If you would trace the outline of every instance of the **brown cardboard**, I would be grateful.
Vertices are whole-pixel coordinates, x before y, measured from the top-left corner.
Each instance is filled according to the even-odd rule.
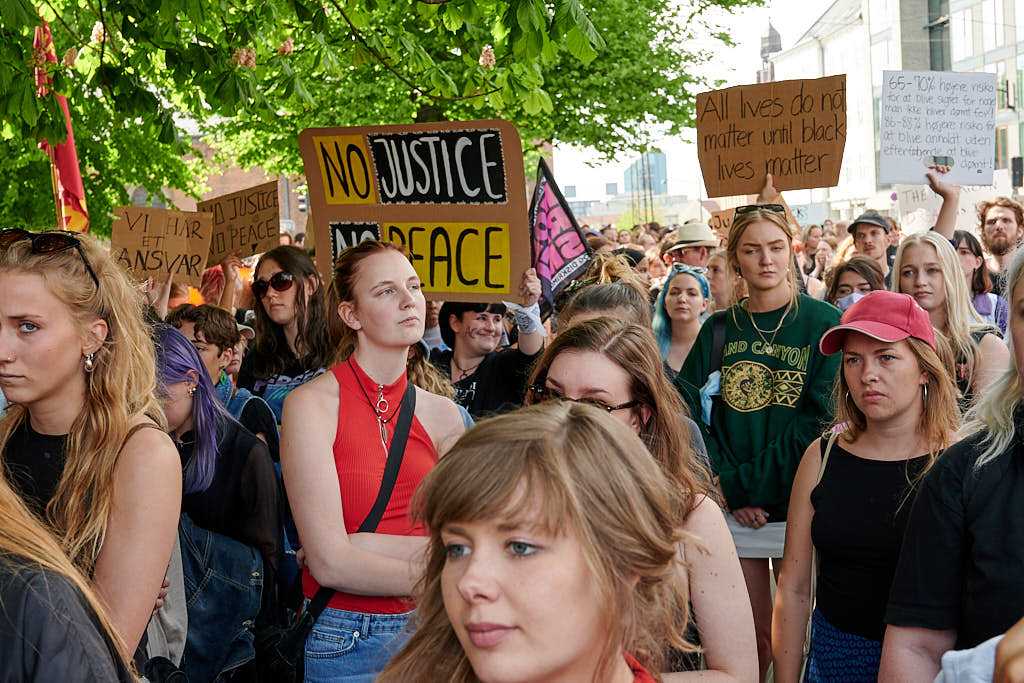
[[[428,299],[479,302],[518,300],[522,273],[530,267],[530,239],[521,142],[515,127],[506,121],[489,120],[401,125],[305,129],[298,138],[308,186],[310,217],[306,232],[315,234],[318,269],[329,279],[336,250],[365,239],[378,238],[400,244],[410,251]]]
[[[726,209],[715,211],[711,211],[711,216],[708,222],[709,226],[715,231],[722,240],[727,240],[735,215],[736,207],[731,207]],[[792,229],[794,238],[799,234],[799,223],[796,218],[785,199],[781,195],[771,202],[765,203],[778,203],[785,207],[786,220]],[[754,199],[748,202],[752,204],[759,203]]]
[[[214,214],[202,212],[186,212],[156,208],[127,206],[116,209],[111,238],[111,255],[139,279],[153,278],[161,283],[170,275],[175,282],[199,287],[210,249]]]
[[[831,187],[838,183],[846,136],[846,76],[841,75],[814,79],[805,79],[739,86],[697,94],[697,134],[698,156],[708,197],[758,193],[764,185],[766,174],[772,173],[775,188],[779,190]]]
[[[267,251],[278,245],[280,228],[278,186],[277,181],[272,181],[229,194],[212,198],[198,203],[198,211],[213,213],[213,231],[207,263],[211,266],[219,264],[228,256],[233,254],[243,258]]]

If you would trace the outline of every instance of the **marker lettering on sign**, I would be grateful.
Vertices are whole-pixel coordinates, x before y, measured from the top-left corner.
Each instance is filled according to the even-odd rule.
[[[369,155],[362,136],[348,135],[315,137],[314,143],[322,176],[322,182],[327,204],[376,204],[372,175],[369,163]]]
[[[508,224],[489,225],[472,223],[444,224],[416,223],[389,223],[383,229],[383,239],[405,248],[427,291],[440,290],[458,292],[511,292],[510,273],[510,237]]]

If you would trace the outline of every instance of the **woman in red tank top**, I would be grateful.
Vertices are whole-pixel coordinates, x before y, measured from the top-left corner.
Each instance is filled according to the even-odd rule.
[[[424,331],[425,303],[419,278],[408,259],[393,245],[369,240],[343,252],[336,263],[333,283],[340,303],[337,311],[346,328],[338,358],[343,359],[323,375],[295,390],[285,401],[281,446],[283,478],[306,558],[303,573],[303,593],[311,600],[322,586],[336,591],[306,641],[305,681],[371,682],[404,641],[405,626],[413,606],[409,597],[420,573],[426,530],[408,514],[413,493],[447,447],[464,431],[464,421],[454,402],[416,388],[414,413],[394,489],[374,533],[358,533],[380,491],[388,454],[407,384],[406,366],[409,347],[419,341]]]

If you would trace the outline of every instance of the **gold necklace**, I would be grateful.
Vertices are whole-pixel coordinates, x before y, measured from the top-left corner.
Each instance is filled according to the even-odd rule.
[[[774,346],[774,341],[792,307],[792,300],[790,300],[779,321],[775,328],[769,332],[761,330],[757,325],[749,308],[749,301],[745,309],[752,325],[764,343],[763,351],[766,355],[773,356]],[[766,338],[765,334],[771,334],[771,340]]]

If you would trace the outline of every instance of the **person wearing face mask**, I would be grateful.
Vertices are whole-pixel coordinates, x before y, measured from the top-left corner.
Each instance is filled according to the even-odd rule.
[[[868,293],[872,291],[885,289],[884,282],[884,276],[876,261],[865,256],[854,256],[848,261],[836,267],[832,272],[828,280],[828,286],[825,301],[837,306],[841,311],[845,311],[857,301]]]
[[[870,292],[845,312],[838,326],[828,331],[818,344],[825,355],[842,353],[842,366],[834,394],[837,426],[807,448],[797,472],[791,496],[783,566],[776,595],[773,623],[773,650],[776,682],[798,682],[809,619],[812,625],[804,681],[872,681],[877,678],[885,625],[884,616],[915,485],[952,440],[960,421],[955,389],[940,355],[950,351],[937,339],[927,314],[908,295],[879,291]]]
[[[949,342],[953,350],[955,364],[950,371],[961,395],[961,408],[966,409],[977,395],[1007,368],[1009,360],[1009,352],[997,328],[985,323],[973,308],[958,256],[948,240],[934,230],[909,236],[901,243],[894,264],[897,277],[892,289],[912,296],[929,315],[933,325]]]
[[[999,328],[1000,332],[1005,335],[1009,316],[1009,308],[1006,300],[993,292],[992,276],[986,266],[981,243],[971,232],[964,230],[956,230],[952,242],[960,261],[971,298],[973,308],[984,321]]]
[[[432,350],[430,360],[450,379],[456,390],[455,402],[464,407],[474,418],[518,407],[522,402],[526,376],[531,364],[543,347],[546,332],[541,322],[538,302],[542,287],[535,271],[529,268],[524,274],[521,286],[522,306],[510,304],[479,304],[455,302],[444,302],[439,313],[441,336],[449,351]],[[499,349],[502,338],[504,315],[509,308],[514,312],[518,331],[518,348]]]
[[[833,306],[799,293],[792,261],[792,235],[782,204],[738,206],[728,239],[729,262],[747,284],[749,297],[712,316],[704,325],[675,382],[701,429],[713,467],[731,513],[728,519],[744,571],[757,631],[761,679],[770,664],[772,598],[769,561],[782,558],[790,489],[803,450],[831,419],[831,395],[839,360],[821,355],[815,341],[839,321],[839,311]],[[761,197],[778,196],[769,182]]]
[[[408,257],[393,244],[369,240],[342,251],[335,263],[333,287],[339,301],[338,314],[345,327],[338,350],[338,360],[328,372],[293,391],[286,400],[282,436],[282,468],[285,485],[305,555],[302,584],[313,625],[305,643],[305,682],[371,682],[400,647],[414,605],[410,599],[419,571],[426,530],[409,518],[410,501],[420,482],[467,426],[463,416],[454,402],[416,387],[408,380],[409,349],[422,340],[426,304],[419,278]]]
[[[674,263],[655,304],[653,320],[653,330],[658,343],[661,357],[671,371],[673,378],[682,366],[696,339],[707,309],[710,287],[704,275],[692,267]]]
[[[264,254],[258,261],[251,287],[254,301],[256,335],[239,369],[237,385],[264,399],[274,412],[280,425],[284,400],[291,391],[323,373],[334,357],[336,346],[328,316],[326,295],[318,271],[309,256],[297,247],[282,245]]]
[[[718,495],[710,481],[705,448],[695,424],[687,418],[682,401],[665,375],[650,328],[605,317],[576,322],[556,336],[534,368],[527,397],[528,405],[556,399],[591,404],[632,428],[647,446],[652,457],[688,500],[684,530],[704,540],[706,552],[686,556],[691,569],[692,609],[697,623],[708,669],[744,680],[756,670],[756,649],[749,603],[742,594],[743,578],[721,511],[713,499]],[[686,667],[681,661],[673,669]]]
[[[276,582],[281,539],[277,480],[267,446],[227,413],[195,347],[178,329],[162,324],[156,330],[157,365],[162,406],[179,452],[184,476],[183,519],[181,529],[189,629],[182,667],[191,680],[212,680],[247,663],[253,658],[254,625],[270,619],[276,606]],[[205,553],[196,548],[212,548]],[[236,586],[250,587],[240,592]]]
[[[540,683],[552,681],[600,681],[604,683],[644,683],[698,680],[710,674],[723,681],[750,681],[754,670],[752,637],[743,635],[743,623],[724,621],[710,626],[726,640],[746,640],[747,654],[719,661],[714,670],[663,674],[668,649],[692,653],[696,647],[684,638],[690,621],[689,603],[705,593],[697,581],[714,582],[708,570],[690,565],[701,560],[700,541],[718,551],[724,532],[698,540],[685,533],[687,515],[694,517],[692,490],[684,490],[658,466],[634,431],[596,406],[560,400],[489,419],[465,435],[422,484],[415,515],[431,530],[416,628],[408,643],[378,679],[379,683]],[[731,573],[734,588],[743,589],[734,568]],[[709,513],[720,515],[712,502],[704,501]],[[696,617],[704,637],[706,615]],[[709,661],[720,657],[707,647]],[[736,644],[721,643],[726,651]]]

